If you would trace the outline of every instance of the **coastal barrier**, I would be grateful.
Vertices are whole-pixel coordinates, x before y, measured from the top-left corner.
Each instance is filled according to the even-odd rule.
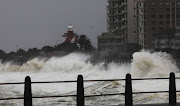
[[[104,63],[104,65],[110,64],[110,63],[123,64],[131,63],[131,60],[130,59],[126,59],[125,61],[125,59],[121,60],[115,59],[117,60],[104,59],[106,60],[90,60],[89,62],[95,65],[96,64]],[[88,62],[88,61],[87,60],[87,62]]]
[[[31,82],[31,79],[28,75],[25,79],[25,82],[7,83],[0,83],[0,86],[12,84],[24,84],[24,97],[18,97],[0,98],[0,100],[11,100],[20,99],[24,99],[24,106],[32,106],[32,99],[39,98],[44,98],[61,97],[76,97],[77,106],[85,106],[85,98],[91,97],[106,96],[120,95],[124,95],[125,97],[125,104],[119,105],[120,106],[133,106],[133,94],[152,93],[169,93],[169,103],[163,104],[154,104],[144,105],[146,104],[140,105],[135,105],[138,106],[180,106],[179,102],[178,104],[177,102],[176,93],[180,91],[176,91],[176,79],[180,79],[179,77],[175,77],[175,74],[171,72],[169,78],[143,78],[131,79],[131,75],[129,74],[127,74],[125,79],[115,79],[97,80],[83,80],[83,76],[79,74],[77,80],[69,81],[58,81],[40,82]],[[69,82],[73,82],[77,83],[77,94],[75,95],[64,95],[46,96],[40,96],[36,97],[32,95],[31,84],[35,84],[52,83],[71,83]],[[94,82],[96,81],[126,81],[125,86],[125,92],[121,93],[101,94],[97,95],[84,95],[84,82]],[[146,92],[132,92],[132,80],[158,80],[160,79],[169,79],[169,91],[156,91],[150,92],[152,91]]]

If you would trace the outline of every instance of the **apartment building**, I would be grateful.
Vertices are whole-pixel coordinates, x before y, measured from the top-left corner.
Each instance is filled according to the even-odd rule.
[[[165,30],[164,30],[155,34],[154,34],[153,38],[154,36],[153,44],[154,42],[154,48],[158,50],[169,49],[169,48],[174,49],[175,49],[175,36],[176,30],[174,29],[167,29]]]
[[[176,29],[178,32],[180,21],[180,0],[138,0],[136,1],[137,7],[137,29],[138,41],[140,45],[147,49],[154,49],[155,47],[154,41],[155,41],[154,35],[156,34],[156,39],[157,37],[157,33],[165,31],[171,29]],[[175,43],[174,49],[178,49],[180,45],[179,43],[179,40],[176,40],[180,38],[178,33],[177,31],[174,37]],[[163,35],[159,35],[162,36],[163,38]],[[165,34],[164,36],[166,36]]]
[[[135,13],[136,15],[136,10],[133,10],[135,9],[131,7],[135,7],[135,2],[132,0],[108,0],[107,13],[107,28],[108,32],[106,33],[101,34],[103,35],[98,36],[98,46],[99,50],[104,50],[119,51],[119,52],[126,51],[127,42],[128,43],[136,43],[137,41],[137,36],[136,32],[137,28],[136,24],[133,22],[136,22],[136,20],[134,17]]]
[[[160,32],[170,29],[176,29],[176,32],[173,39],[175,43],[173,47],[176,49],[180,49],[180,0],[108,0],[107,13],[107,28],[108,32],[98,36],[98,49],[101,50],[119,51],[126,51],[127,46],[129,43],[134,44],[132,43],[137,43],[141,45],[144,49],[154,49],[155,47],[155,40],[154,35]],[[159,35],[162,36],[164,35]]]

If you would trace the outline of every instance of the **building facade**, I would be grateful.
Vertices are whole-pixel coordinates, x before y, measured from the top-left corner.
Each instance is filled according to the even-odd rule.
[[[155,41],[154,34],[156,34],[163,31],[164,30],[172,29],[176,29],[176,31],[174,39],[175,45],[174,49],[180,49],[180,0],[108,0],[107,13],[107,28],[108,32],[105,34],[103,33],[102,35],[98,36],[98,46],[99,50],[105,50],[110,48],[110,50],[121,51],[126,51],[126,47],[128,43],[137,43],[141,45],[144,49],[154,49],[155,47],[154,43]],[[103,44],[100,40],[107,39],[113,39],[119,38],[121,42],[122,43],[118,42],[119,43],[113,42],[115,43],[110,44],[105,41]],[[122,48],[120,49],[117,48]]]
[[[169,49],[175,49],[175,36],[176,30],[174,29],[168,29],[164,30],[158,33],[154,34],[154,38],[153,42],[154,44],[154,48],[158,50]]]
[[[121,52],[121,53],[125,51],[125,47],[124,45],[125,43],[124,38],[113,34],[114,33],[110,33],[106,32],[108,33],[101,33],[103,34],[99,36],[98,39],[98,50],[102,51],[115,52]]]
[[[136,12],[133,7],[135,6],[135,4],[133,0],[108,0],[107,13],[107,28],[108,32],[106,33],[101,34],[103,35],[98,36],[98,49],[101,50],[108,50],[118,52],[125,52],[126,50],[127,43],[137,43],[137,34],[135,33],[137,28],[135,23],[134,25],[135,20],[134,16],[136,13]],[[105,42],[102,42],[103,41]]]
[[[155,47],[154,43],[153,43],[155,39],[153,35],[163,31],[163,30],[174,29],[178,30],[179,29],[180,17],[180,0],[138,0],[136,1],[137,7],[137,29],[138,41],[144,48],[149,49],[154,49]],[[176,40],[178,33],[176,33],[175,40],[175,49],[179,48],[178,45],[179,45],[177,40]]]

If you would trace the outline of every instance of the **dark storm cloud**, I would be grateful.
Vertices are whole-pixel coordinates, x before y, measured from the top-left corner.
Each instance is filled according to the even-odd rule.
[[[20,48],[26,49],[34,47],[41,47],[45,45],[54,45],[58,42],[62,42],[61,35],[66,32],[68,24],[72,24],[75,31],[79,34],[87,34],[91,38],[93,43],[95,43],[97,39],[96,40],[97,35],[106,30],[106,10],[107,0],[0,0],[0,48],[8,52],[13,50],[15,52],[17,44]]]

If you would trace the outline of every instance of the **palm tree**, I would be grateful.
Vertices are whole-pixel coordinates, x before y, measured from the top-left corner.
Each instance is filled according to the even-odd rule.
[[[86,51],[92,51],[96,49],[92,46],[91,41],[89,38],[88,39],[86,35],[80,35],[78,42],[80,46],[80,49],[83,50],[84,49]]]

